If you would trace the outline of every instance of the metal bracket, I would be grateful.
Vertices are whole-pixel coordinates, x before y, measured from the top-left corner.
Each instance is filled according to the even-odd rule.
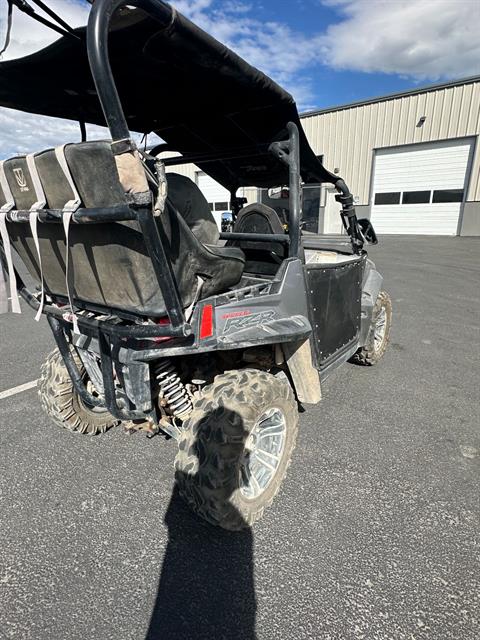
[[[113,372],[112,352],[110,342],[107,336],[100,330],[98,333],[98,339],[101,361],[101,367],[103,379],[104,397],[105,405],[110,413],[115,417],[123,421],[134,420],[143,420],[149,416],[153,418],[156,423],[156,415],[149,414],[139,410],[131,410],[125,409],[119,406],[117,401],[115,389],[115,384]]]
[[[103,406],[116,418],[123,421],[136,420],[144,420],[150,417],[156,425],[157,417],[154,411],[147,413],[143,411],[125,409],[119,406],[116,398],[112,356],[110,343],[107,337],[101,330],[98,334],[98,339],[100,351],[104,398],[98,398],[89,393],[86,388],[74,359],[65,335],[62,322],[49,314],[48,320],[59,350],[76,391],[83,401],[90,406]]]
[[[68,343],[66,339],[62,323],[57,319],[52,316],[48,315],[47,318],[63,360],[71,379],[75,389],[84,402],[92,406],[105,406],[103,401],[89,393],[87,390],[76,365]]]

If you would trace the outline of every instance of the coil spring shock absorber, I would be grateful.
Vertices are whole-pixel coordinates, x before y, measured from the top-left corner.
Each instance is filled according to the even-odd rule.
[[[186,419],[192,410],[193,406],[185,386],[181,381],[172,362],[169,358],[163,358],[155,367],[155,378],[159,386],[159,392],[160,398],[164,398],[174,416],[182,420]]]

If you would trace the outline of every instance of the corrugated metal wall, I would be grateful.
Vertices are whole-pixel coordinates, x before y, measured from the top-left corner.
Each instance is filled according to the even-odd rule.
[[[359,204],[365,205],[369,204],[371,174],[374,149],[378,148],[480,135],[480,82],[475,82],[409,95],[344,109],[302,117],[302,123],[310,143],[316,154],[324,156],[324,163],[329,170],[339,169],[339,173],[346,181],[354,195],[359,197]],[[477,143],[467,198],[468,201],[480,201],[480,145]],[[423,126],[416,127],[421,116],[427,116]]]

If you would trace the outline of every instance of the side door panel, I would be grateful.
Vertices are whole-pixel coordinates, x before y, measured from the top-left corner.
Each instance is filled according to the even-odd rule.
[[[321,264],[305,265],[308,290],[309,310],[313,332],[312,339],[317,370],[328,364],[343,353],[357,341],[360,329],[361,313],[361,293],[363,273],[366,257],[362,256],[357,260],[347,262],[343,264]]]

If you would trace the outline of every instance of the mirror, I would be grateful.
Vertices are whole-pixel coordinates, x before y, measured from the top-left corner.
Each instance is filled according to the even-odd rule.
[[[229,232],[232,231],[233,225],[233,216],[231,212],[223,212],[221,218],[221,231],[225,233],[225,232]]]
[[[369,219],[358,219],[357,222],[362,234],[364,238],[368,243],[373,245],[378,244],[378,239],[373,226]]]
[[[267,194],[268,194],[268,198],[273,199],[288,199],[289,197],[289,189],[290,188],[282,186],[284,187],[279,187],[269,188]]]

